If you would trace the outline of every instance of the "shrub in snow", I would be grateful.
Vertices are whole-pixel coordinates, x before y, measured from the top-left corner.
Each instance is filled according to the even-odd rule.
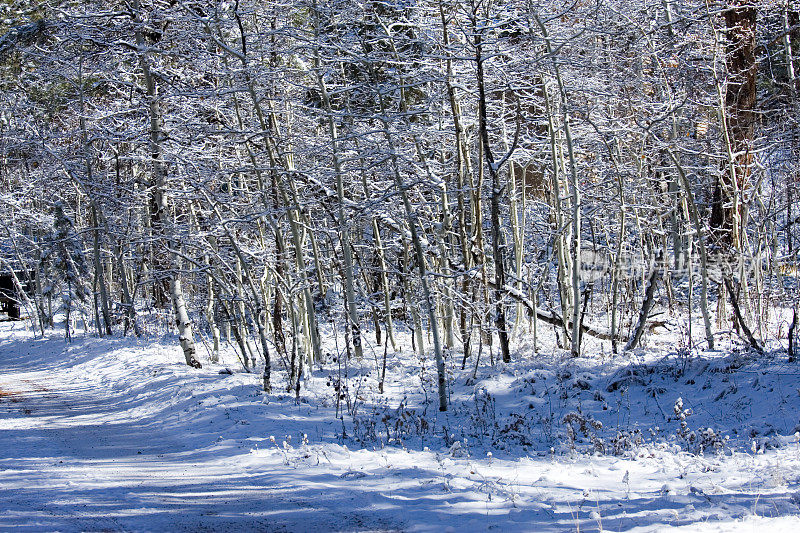
[[[701,454],[707,451],[719,452],[724,448],[726,437],[724,437],[720,434],[716,432],[711,428],[707,428],[700,432],[695,453]]]
[[[363,444],[370,442],[378,441],[377,430],[377,424],[374,418],[368,417],[355,416],[353,419],[353,432],[355,440]]]
[[[451,457],[458,458],[463,458],[469,456],[468,450],[461,445],[463,444],[459,441],[455,441],[449,448],[448,453]]]
[[[594,450],[599,452],[604,453],[605,449],[605,445],[602,439],[598,436],[596,432],[602,429],[603,426],[601,422],[579,412],[570,412],[563,419],[563,423],[565,424],[570,446],[573,450],[579,434],[581,434],[593,444]]]
[[[694,433],[689,430],[688,427],[687,419],[692,413],[690,409],[684,409],[683,405],[683,401],[681,397],[678,397],[673,407],[675,418],[680,423],[677,432],[678,437],[683,440],[690,443],[694,441],[695,437]]]
[[[689,409],[684,409],[683,404],[683,400],[679,397],[676,401],[673,408],[676,420],[679,421],[679,427],[676,432],[679,439],[683,442],[683,446],[686,451],[696,454],[701,454],[707,451],[712,451],[716,452],[720,451],[724,448],[725,438],[716,432],[711,428],[707,428],[698,432],[690,430],[687,419],[693,412]]]
[[[616,435],[610,440],[610,451],[613,455],[618,456],[638,449],[643,444],[644,440],[642,433],[638,428],[632,431],[618,431]]]
[[[495,399],[485,388],[481,387],[475,390],[474,395],[475,412],[470,416],[476,437],[484,437],[488,436],[493,442],[495,439],[497,426],[496,407]]]
[[[515,442],[524,446],[531,446],[534,444],[530,437],[531,430],[529,421],[524,415],[513,412],[504,420],[502,427],[498,432],[499,436],[497,440],[505,442]]]

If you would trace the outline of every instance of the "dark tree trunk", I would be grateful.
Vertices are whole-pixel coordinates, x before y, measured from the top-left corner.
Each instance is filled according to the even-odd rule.
[[[738,249],[740,245],[738,232],[741,224],[741,210],[736,191],[741,191],[748,181],[753,161],[752,146],[756,112],[756,76],[757,72],[756,53],[756,18],[757,12],[754,0],[735,0],[724,14],[727,35],[726,46],[726,63],[728,75],[725,99],[728,143],[733,156],[721,173],[715,185],[710,223],[715,244],[724,250]]]
[[[500,214],[500,198],[502,191],[499,175],[499,167],[496,163],[491,150],[488,130],[487,105],[482,52],[483,40],[483,30],[478,30],[476,20],[473,19],[474,42],[478,92],[479,116],[479,131],[483,146],[483,152],[490,175],[492,187],[492,193],[490,197],[490,211],[492,247],[495,275],[495,288],[494,293],[495,315],[494,319],[499,339],[503,362],[510,362],[509,339],[504,299],[506,276],[501,239]]]

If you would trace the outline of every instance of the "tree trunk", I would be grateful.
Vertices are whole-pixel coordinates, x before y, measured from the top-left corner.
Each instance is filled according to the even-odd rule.
[[[314,51],[315,72],[314,73],[327,118],[328,130],[330,138],[333,162],[336,176],[336,192],[338,201],[337,212],[337,220],[340,244],[342,251],[345,288],[345,304],[354,352],[356,359],[361,360],[363,356],[359,319],[355,301],[353,252],[350,241],[350,231],[344,208],[346,200],[344,189],[344,177],[339,155],[337,130],[333,117],[333,111],[325,82],[322,73],[318,46]],[[319,23],[316,0],[313,4],[315,16],[315,34],[319,42]]]
[[[741,249],[741,236],[743,217],[740,195],[748,181],[754,160],[753,146],[754,128],[756,120],[757,75],[756,48],[756,22],[757,10],[754,0],[733,0],[724,14],[726,26],[726,64],[727,76],[724,103],[722,111],[724,134],[729,157],[729,161],[719,176],[715,185],[710,222],[715,243],[725,253]]]
[[[661,254],[656,258],[652,258],[646,289],[639,315],[635,328],[628,342],[624,348],[624,351],[629,351],[635,349],[638,345],[643,334],[646,322],[653,305],[656,285],[662,259]]]
[[[502,192],[499,173],[499,166],[495,161],[491,148],[488,130],[487,103],[485,91],[485,85],[483,49],[483,29],[478,29],[477,12],[473,10],[472,17],[473,37],[474,41],[478,91],[479,117],[479,129],[483,147],[483,154],[485,158],[491,181],[492,191],[490,198],[490,215],[493,259],[495,275],[494,303],[495,309],[495,323],[497,330],[503,362],[510,362],[509,338],[504,297],[506,282],[506,275],[504,257],[504,247],[501,243],[500,206],[500,199]]]
[[[571,239],[570,248],[572,265],[570,280],[572,299],[572,319],[571,352],[573,357],[580,357],[580,316],[581,312],[580,269],[581,237],[581,197],[577,174],[577,165],[571,132],[570,117],[567,105],[567,92],[563,82],[546,27],[537,16],[536,21],[539,26],[545,41],[547,51],[551,58],[560,95],[560,103],[563,127],[570,167],[570,177],[569,186],[571,198]]]
[[[104,328],[106,335],[112,335],[112,329],[108,299],[107,288],[100,253],[100,233],[98,212],[96,202],[92,202],[91,212],[93,229],[93,255],[95,278],[95,282],[99,287],[101,309]]]
[[[383,127],[383,132],[389,148],[390,159],[395,186],[401,197],[409,229],[423,293],[423,303],[425,307],[430,329],[432,334],[437,371],[437,382],[440,411],[447,411],[447,398],[446,379],[444,357],[440,337],[438,322],[435,311],[434,298],[428,283],[428,272],[425,260],[425,254],[419,232],[418,216],[409,199],[406,187],[400,171],[395,143],[386,118],[386,108],[383,97],[379,92],[378,98],[381,110],[380,120]]]
[[[169,243],[173,242],[166,195],[166,171],[164,167],[162,143],[161,118],[155,79],[151,71],[144,37],[141,30],[137,29],[135,33],[136,42],[140,52],[139,62],[145,84],[149,123],[149,147],[151,152],[152,178],[152,205],[156,208],[156,212],[152,213],[161,236]],[[187,365],[197,368],[202,366],[196,358],[196,350],[193,335],[192,323],[189,318],[178,273],[173,267],[168,274],[170,293],[176,317],[180,343]],[[133,9],[138,21],[141,25],[139,0],[134,0]],[[173,257],[172,262],[177,264],[177,258]]]
[[[714,340],[708,308],[708,261],[703,228],[691,188],[691,186],[680,162],[671,150],[666,151],[675,165],[682,185],[685,192],[685,197],[691,220],[695,228],[696,235],[701,264],[701,312],[703,317],[705,332],[709,350],[714,350]],[[691,300],[689,304],[691,307]]]
[[[238,11],[233,12],[240,29],[241,51],[234,50],[226,44],[220,32],[212,32],[206,21],[209,36],[229,55],[236,57],[241,62],[248,95],[259,124],[260,132],[269,161],[269,166],[273,171],[273,185],[280,196],[280,201],[287,209],[292,243],[295,253],[295,266],[301,282],[306,318],[302,323],[305,335],[311,346],[311,357],[313,361],[322,362],[322,352],[315,309],[310,287],[310,282],[306,269],[301,223],[300,203],[296,189],[284,183],[284,177],[291,181],[296,173],[291,153],[277,150],[275,140],[272,136],[277,130],[277,121],[268,108],[266,113],[262,101],[257,93],[255,83],[251,77],[249,61],[243,25]],[[248,153],[256,169],[260,168],[251,147],[251,141],[247,142]],[[266,195],[261,194],[266,207],[270,208]],[[241,117],[237,117],[241,128],[243,124]]]

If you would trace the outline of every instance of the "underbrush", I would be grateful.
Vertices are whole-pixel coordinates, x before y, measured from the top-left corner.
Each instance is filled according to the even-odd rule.
[[[688,359],[678,354],[651,361],[619,361],[600,364],[593,360],[526,361],[485,370],[473,384],[466,373],[454,373],[450,386],[451,406],[447,413],[438,412],[428,396],[404,393],[401,398],[368,394],[357,412],[343,415],[341,437],[364,447],[392,445],[411,448],[445,446],[451,451],[455,442],[461,455],[484,455],[489,452],[511,455],[598,454],[635,458],[654,446],[697,455],[705,455],[782,446],[786,436],[800,430],[800,381],[796,372],[789,372],[779,353],[757,359],[740,353],[725,355],[715,352]],[[407,381],[412,368],[396,367],[394,371]]]

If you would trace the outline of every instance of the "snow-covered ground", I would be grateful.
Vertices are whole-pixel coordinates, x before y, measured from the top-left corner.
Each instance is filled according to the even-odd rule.
[[[408,353],[388,354],[387,391],[378,395],[374,360],[383,356],[382,346],[346,369],[332,359],[305,381],[300,402],[286,393],[262,394],[259,375],[241,372],[232,351],[220,363],[195,370],[180,363],[182,357],[172,337],[137,339],[79,337],[69,345],[57,334],[36,340],[17,322],[0,324],[0,529],[28,531],[504,531],[800,531],[800,368],[786,363],[785,351],[758,358],[725,350],[682,360],[665,348],[639,352],[635,359],[597,356],[565,361],[555,354],[533,356],[523,343],[512,364],[490,366],[485,350],[475,381],[468,378],[473,370],[451,360],[451,410],[444,415],[436,410],[433,365]],[[284,386],[285,374],[275,372],[275,391]]]

